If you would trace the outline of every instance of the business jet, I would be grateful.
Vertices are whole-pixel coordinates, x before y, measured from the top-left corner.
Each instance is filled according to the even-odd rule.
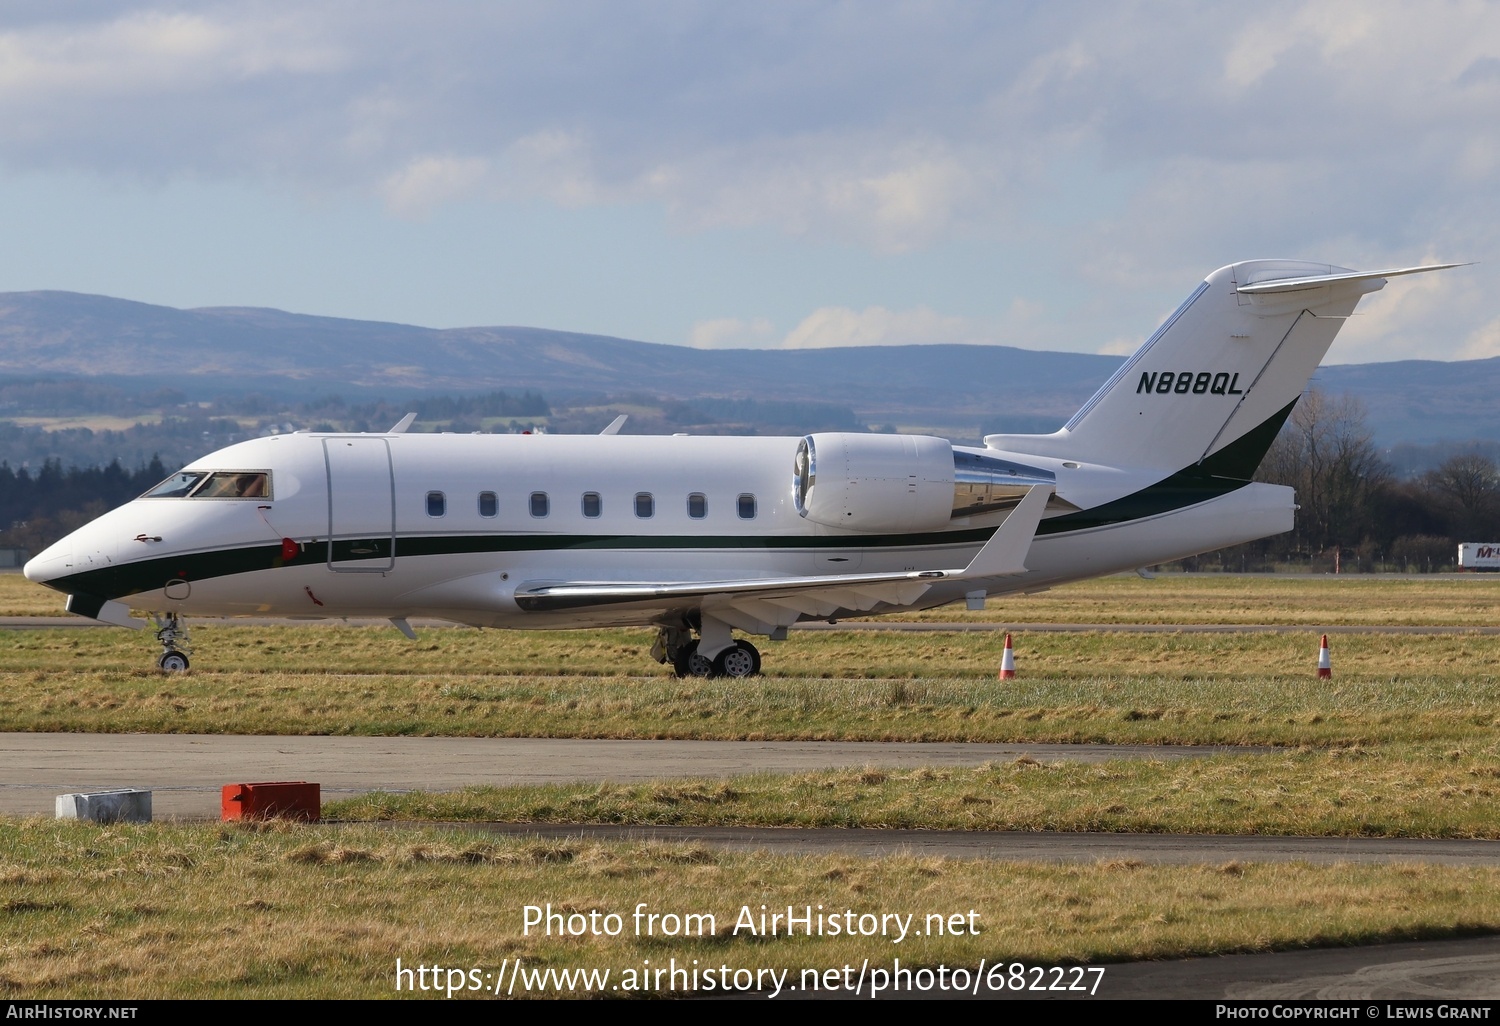
[[[195,461],[148,492],[70,534],[26,563],[25,576],[65,594],[68,611],[108,624],[146,628],[130,608],[151,610],[165,671],[187,670],[186,615],[385,618],[412,639],[411,617],[430,617],[478,627],[530,629],[654,626],[653,657],[682,675],[744,677],[760,672],[761,654],[742,634],[781,640],[797,622],[914,610],[1020,592],[1181,558],[1291,530],[1296,507],[1293,489],[1251,481],[1258,466],[1335,336],[1362,297],[1399,276],[1459,266],[1447,264],[1363,272],[1303,261],[1259,260],[1229,265],[1211,273],[1061,430],[1045,435],[995,434],[976,448],[929,436],[826,432],[797,437],[628,436],[615,423],[601,436],[407,433],[413,414],[385,433],[294,432],[235,444]]]

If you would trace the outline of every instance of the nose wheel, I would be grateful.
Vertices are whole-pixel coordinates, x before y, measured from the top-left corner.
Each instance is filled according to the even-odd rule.
[[[180,672],[189,669],[189,660],[187,656],[175,650],[167,650],[157,660],[158,667],[165,672]]]
[[[163,616],[152,616],[158,628],[156,634],[157,640],[161,643],[163,650],[157,661],[158,668],[165,672],[173,673],[186,671],[190,665],[188,655],[188,633],[177,614],[173,613]]]

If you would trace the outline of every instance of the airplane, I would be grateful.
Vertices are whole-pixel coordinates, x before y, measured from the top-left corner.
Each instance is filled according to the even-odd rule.
[[[780,640],[799,622],[924,609],[959,601],[980,609],[988,596],[1024,592],[1186,557],[1291,530],[1296,507],[1293,489],[1251,480],[1338,331],[1362,297],[1396,277],[1460,266],[1443,264],[1364,272],[1302,261],[1256,260],[1227,265],[1209,275],[1063,427],[1049,435],[991,434],[977,448],[923,435],[820,432],[801,437],[633,436],[620,434],[621,418],[599,435],[408,433],[413,413],[385,433],[295,432],[240,442],[196,460],[141,496],[61,539],[25,564],[24,576],[65,594],[68,611],[106,624],[146,628],[130,607],[152,611],[164,672],[189,668],[186,615],[386,619],[412,639],[415,616],[490,628],[555,629],[645,626],[658,628],[651,654],[680,676],[744,678],[761,672],[761,653],[740,633]]]

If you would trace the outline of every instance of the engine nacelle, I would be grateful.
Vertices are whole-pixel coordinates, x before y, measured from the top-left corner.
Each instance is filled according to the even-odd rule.
[[[953,514],[955,470],[952,446],[947,440],[931,436],[851,433],[817,433],[800,440],[795,461],[794,498],[798,514],[819,524],[856,530],[901,532],[931,530],[947,526]]]
[[[799,515],[825,525],[875,533],[937,530],[957,519],[1012,510],[1035,485],[1057,486],[1054,472],[1020,464],[971,448],[955,449],[947,440],[930,436],[841,433],[819,433],[802,438],[795,457],[793,495]],[[1048,510],[1071,511],[1078,507],[1053,493],[1048,502]]]

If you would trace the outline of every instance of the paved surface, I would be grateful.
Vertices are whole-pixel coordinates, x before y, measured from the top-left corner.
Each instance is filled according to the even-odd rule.
[[[1255,1001],[1313,1000],[1360,1008],[1359,1019],[1423,1016],[1421,1008],[1395,1011],[1382,1003],[1374,1016],[1360,1003],[1375,1000],[1419,999],[1425,1002],[1448,1000],[1493,1001],[1500,998],[1500,936],[1448,940],[1140,963],[1108,966],[1098,996],[1119,999],[1225,999]]]
[[[311,780],[332,798],[372,791],[449,790],[467,786],[583,781],[637,781],[675,777],[719,777],[756,772],[796,772],[839,767],[973,766],[1030,757],[1042,762],[1177,758],[1226,753],[1264,753],[1272,749],[1213,746],[1166,746],[568,740],[564,739],[291,737],[222,735],[13,733],[0,735],[0,813],[50,814],[57,793],[125,787],[151,788],[156,816],[209,819],[218,816],[220,787],[226,783],[263,780]],[[842,850],[867,856],[906,851],[956,857],[1074,861],[1122,859],[1175,864],[1232,861],[1419,861],[1452,864],[1500,865],[1500,842],[1363,838],[1281,838],[1199,835],[699,828],[493,827],[552,835],[642,836],[788,851]]]
[[[1355,1011],[1341,1018],[1359,1021],[1398,1018],[1455,1018],[1453,1005],[1441,1011],[1435,1006],[1450,1001],[1478,1003],[1477,1016],[1493,1022],[1497,1013],[1486,1014],[1484,1003],[1500,999],[1500,937],[1491,936],[1393,944],[1106,965],[1095,996],[1066,993],[1006,992],[979,996],[1006,999],[1116,1000],[1123,999],[1221,1001],[1250,1001],[1263,1003],[1268,1021],[1292,1019],[1295,1011],[1309,1017],[1317,1011],[1268,1004],[1287,1001],[1317,1002],[1331,1010]],[[1213,1003],[1197,1009],[1197,1019],[1205,1022],[1225,1020]],[[938,994],[901,994],[904,999],[930,1000]],[[1406,999],[1414,1004],[1386,1004]]]
[[[1120,758],[1159,759],[1223,753],[1263,753],[1273,749],[1217,746],[1146,746],[841,742],[740,742],[408,737],[288,737],[231,735],[0,733],[0,814],[51,814],[55,795],[85,790],[130,787],[152,788],[156,816],[218,817],[220,786],[236,781],[307,780],[321,783],[324,793],[341,797],[366,791],[447,790],[483,784],[530,784],[575,781],[638,781],[670,777],[720,777],[764,771],[781,773],[850,766],[977,766],[989,761],[1008,762],[1027,756],[1042,761],[1101,761]]]

